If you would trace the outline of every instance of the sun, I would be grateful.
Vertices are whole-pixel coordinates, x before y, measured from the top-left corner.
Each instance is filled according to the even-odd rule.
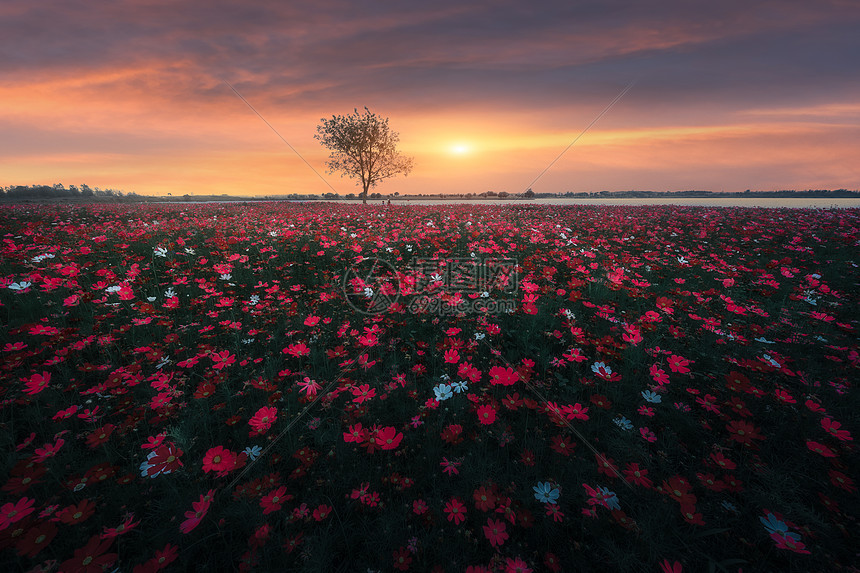
[[[472,147],[468,144],[464,143],[454,143],[449,148],[449,153],[456,155],[464,155],[468,154],[472,151]]]

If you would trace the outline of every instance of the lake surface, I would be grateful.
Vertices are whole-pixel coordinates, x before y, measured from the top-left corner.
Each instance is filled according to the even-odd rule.
[[[666,198],[556,198],[525,200],[464,200],[460,199],[440,200],[425,199],[392,201],[392,205],[396,204],[403,205],[411,204],[424,205],[459,203],[494,205],[584,205],[635,206],[668,205],[713,207],[788,208],[817,208],[821,209],[840,208],[860,208],[860,199],[816,198],[685,198],[664,197]],[[358,200],[342,202],[361,203]],[[380,203],[372,200],[368,203]]]
[[[860,208],[860,198],[841,199],[837,198],[719,198],[678,198],[666,197],[664,198],[554,198],[527,200],[501,200],[485,199],[469,200],[456,198],[448,199],[428,199],[394,200],[391,205],[433,205],[456,204],[501,205],[568,205],[621,206],[649,206],[672,205],[697,207],[797,208],[812,208],[821,209],[844,208]],[[207,200],[190,202],[178,201],[160,201],[153,204],[219,204],[242,203],[242,200]],[[352,200],[340,199],[330,203],[361,204],[362,200]],[[303,203],[307,202],[329,202],[322,200],[317,201],[274,199],[278,201]],[[367,204],[387,203],[387,200],[370,199]]]

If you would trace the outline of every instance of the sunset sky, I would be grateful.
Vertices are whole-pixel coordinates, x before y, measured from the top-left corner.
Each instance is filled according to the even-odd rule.
[[[3,0],[0,13],[0,185],[85,184],[146,195],[323,193],[331,190],[223,82],[230,82],[341,195],[360,190],[353,180],[326,173],[327,153],[313,137],[321,118],[368,106],[400,134],[402,151],[416,160],[412,174],[381,183],[374,191],[408,193],[522,192],[630,82],[635,85],[532,186],[536,192],[627,190],[859,189],[860,181],[860,2],[853,0],[792,1],[696,0],[493,1],[327,0],[305,1]]]

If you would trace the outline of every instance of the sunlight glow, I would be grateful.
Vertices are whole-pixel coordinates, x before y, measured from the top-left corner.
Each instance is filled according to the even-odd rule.
[[[458,143],[450,146],[449,149],[450,153],[457,155],[464,155],[469,153],[473,150],[470,145],[463,143]]]

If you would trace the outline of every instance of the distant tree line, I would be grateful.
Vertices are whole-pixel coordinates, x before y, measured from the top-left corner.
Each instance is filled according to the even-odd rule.
[[[223,201],[243,202],[289,200],[307,201],[322,200],[332,201],[362,199],[361,194],[351,193],[343,195],[331,192],[320,194],[284,194],[248,197],[247,196],[186,194],[179,196],[142,196],[133,192],[127,193],[114,189],[102,189],[84,184],[66,187],[62,184],[48,185],[20,185],[0,187],[0,202],[61,200],[105,202],[145,202],[178,201],[186,202]],[[386,194],[375,192],[366,196],[370,200],[446,199],[519,199],[523,200],[546,198],[652,198],[675,197],[733,198],[740,197],[775,198],[860,198],[860,191],[843,189],[829,190],[788,190],[768,191],[720,192],[697,190],[675,191],[649,191],[645,190],[584,192],[538,193],[530,189],[520,193],[511,193],[504,191],[487,191],[480,193],[443,193],[402,195],[398,192]]]
[[[84,184],[79,186],[71,185],[67,188],[62,184],[55,184],[51,186],[43,185],[20,185],[0,187],[0,199],[7,200],[33,200],[75,198],[97,198],[118,200],[137,197],[134,193],[126,194],[119,190],[111,189],[102,189]]]
[[[748,189],[741,193],[735,192],[719,192],[700,190],[668,191],[641,191],[637,190],[623,191],[577,192],[569,192],[556,194],[552,193],[543,193],[535,194],[535,197],[558,197],[581,198],[589,197],[604,198],[648,198],[653,197],[657,198],[668,197],[704,197],[708,198],[725,197],[736,197],[803,198],[860,198],[860,191],[843,189],[831,190],[787,190],[765,191],[753,191]]]

